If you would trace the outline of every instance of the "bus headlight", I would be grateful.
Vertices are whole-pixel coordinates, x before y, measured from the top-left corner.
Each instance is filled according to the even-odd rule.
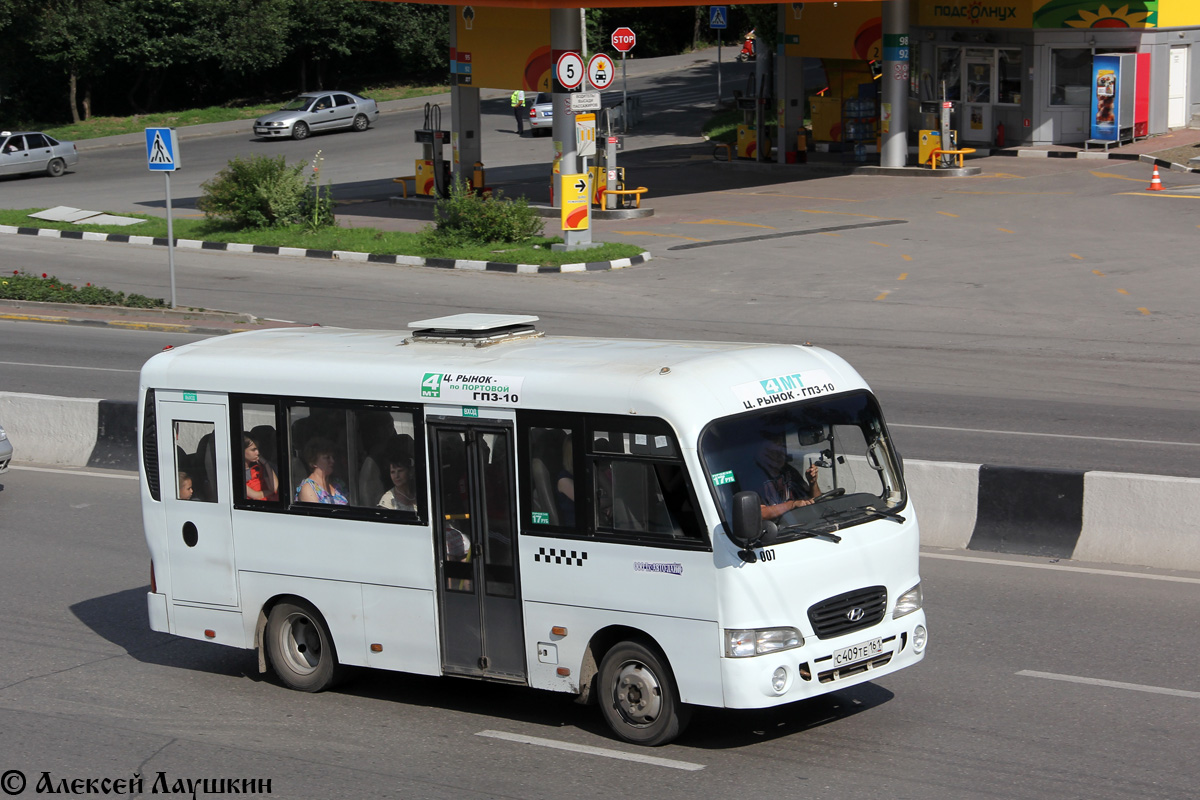
[[[804,642],[802,635],[793,627],[750,630],[725,630],[725,649],[727,657],[739,658],[776,652],[802,646]]]
[[[893,614],[894,620],[902,617],[921,609],[923,604],[922,592],[920,582],[918,584],[898,597]]]

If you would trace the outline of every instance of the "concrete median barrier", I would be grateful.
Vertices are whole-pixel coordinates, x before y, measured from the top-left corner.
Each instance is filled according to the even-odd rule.
[[[909,493],[919,513],[922,545],[1200,572],[1200,527],[1192,520],[1192,510],[1200,506],[1200,479],[1145,475],[905,460],[905,475]],[[0,419],[14,445],[14,463],[137,470],[137,403],[0,392]]]

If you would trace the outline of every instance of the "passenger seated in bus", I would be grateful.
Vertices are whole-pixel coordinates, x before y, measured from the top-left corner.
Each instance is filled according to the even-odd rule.
[[[191,477],[185,472],[180,471],[178,474],[178,491],[177,496],[179,500],[187,501],[193,499],[193,482]]]
[[[245,489],[246,499],[273,501],[278,501],[278,477],[275,471],[267,461],[261,456],[258,444],[248,433],[243,433],[243,448]]]
[[[787,450],[784,435],[780,433],[764,433],[765,437],[755,461],[766,477],[760,491],[762,519],[773,520],[796,508],[812,504],[821,493],[817,483],[818,472],[815,464],[806,471],[806,476],[802,475],[787,462]]]
[[[390,477],[393,485],[379,500],[378,506],[392,510],[416,512],[416,504],[413,467],[413,459],[410,452],[406,452],[396,445],[390,449],[385,460],[388,464]]]
[[[334,446],[327,440],[322,438],[315,438],[306,444],[304,450],[304,462],[312,471],[296,490],[296,499],[301,502],[337,505],[348,505],[348,499],[341,488],[333,483],[332,478],[335,468]]]
[[[563,440],[562,453],[562,463],[561,468],[556,478],[556,502],[559,519],[559,524],[573,528],[575,524],[575,488],[572,470],[574,466],[572,440],[569,436]]]

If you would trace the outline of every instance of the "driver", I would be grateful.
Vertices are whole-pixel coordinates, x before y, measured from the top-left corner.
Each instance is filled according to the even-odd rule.
[[[760,492],[762,519],[774,520],[795,508],[812,504],[821,493],[817,484],[818,470],[816,464],[811,465],[803,476],[787,462],[787,450],[783,433],[767,432],[755,461],[766,477]]]

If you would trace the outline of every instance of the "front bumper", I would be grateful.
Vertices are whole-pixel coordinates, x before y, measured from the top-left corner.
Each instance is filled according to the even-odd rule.
[[[256,125],[253,130],[256,135],[262,137],[287,137],[292,135],[292,131],[291,126],[283,127],[269,127]]]
[[[928,646],[928,639],[919,654],[914,647],[914,632],[918,626],[926,627],[924,610],[920,610],[895,621],[889,616],[879,624],[869,629],[828,640],[808,639],[803,646],[778,653],[744,658],[722,657],[721,666],[724,706],[728,708],[763,708],[797,701],[875,679],[917,663],[923,659]],[[842,649],[877,637],[883,639],[883,653],[838,667],[833,664],[833,654]],[[782,691],[773,689],[772,677],[779,667],[787,674]],[[807,671],[808,678],[801,677]]]

